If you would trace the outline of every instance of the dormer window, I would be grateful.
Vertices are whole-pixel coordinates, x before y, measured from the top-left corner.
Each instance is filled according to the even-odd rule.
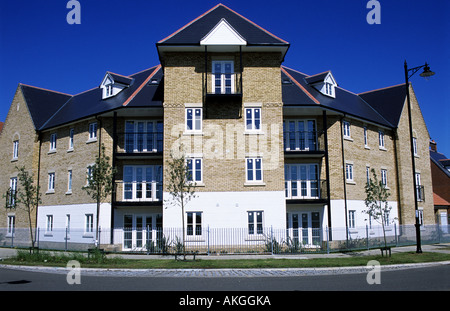
[[[133,80],[133,79],[128,77],[108,72],[107,72],[100,86],[102,90],[102,98],[105,99],[115,96],[125,88],[129,86]]]
[[[333,76],[330,71],[329,71],[322,73],[305,78],[306,82],[311,85],[324,95],[335,98],[335,88],[337,85]]]

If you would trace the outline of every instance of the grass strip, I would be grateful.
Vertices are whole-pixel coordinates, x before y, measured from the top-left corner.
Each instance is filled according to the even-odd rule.
[[[441,261],[450,261],[450,254],[446,254],[433,252],[426,252],[419,254],[412,252],[396,253],[389,257],[384,257],[376,255],[366,256],[355,256],[332,258],[288,259],[283,258],[227,259],[198,259],[194,261],[177,261],[173,259],[126,259],[119,256],[113,257],[106,257],[99,254],[95,254],[88,259],[83,253],[72,253],[68,254],[64,253],[46,252],[42,251],[38,253],[32,254],[28,252],[19,251],[16,257],[8,258],[1,262],[2,264],[21,265],[52,266],[65,267],[68,261],[73,260],[79,261],[82,268],[135,269],[244,269],[273,268],[309,268],[332,267],[361,266],[366,266],[369,260],[377,260],[382,265],[417,263]]]

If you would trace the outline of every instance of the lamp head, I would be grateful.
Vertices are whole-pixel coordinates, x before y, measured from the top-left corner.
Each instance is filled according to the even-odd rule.
[[[420,75],[421,77],[428,78],[434,75],[436,73],[432,71],[431,72],[430,68],[426,62],[425,65],[423,72]]]

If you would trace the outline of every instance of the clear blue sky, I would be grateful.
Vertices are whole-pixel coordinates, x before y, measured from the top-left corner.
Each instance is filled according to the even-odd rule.
[[[283,1],[255,0],[223,0],[224,4],[276,35],[291,43],[284,65],[308,74],[313,74],[331,70],[340,86],[356,93],[404,83],[403,63],[407,60],[409,67],[421,66],[427,61],[436,75],[428,81],[420,77],[418,73],[411,79],[431,136],[438,144],[438,150],[450,157],[450,0],[379,0],[381,7],[381,25],[369,25],[365,19],[370,10],[366,8],[367,0],[350,1],[346,0],[287,0]],[[98,86],[106,71],[127,75],[146,69],[159,63],[155,43],[216,5],[219,1],[202,0],[180,1],[116,0],[81,0],[81,25],[69,25],[66,21],[68,0],[20,0],[0,0],[0,121],[4,121],[18,84],[22,83],[71,94],[75,94]]]

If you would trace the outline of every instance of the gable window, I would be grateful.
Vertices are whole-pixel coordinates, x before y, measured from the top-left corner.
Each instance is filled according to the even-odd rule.
[[[17,140],[13,142],[13,160],[18,159],[19,144],[19,140]]]
[[[187,180],[191,182],[202,182],[202,159],[200,158],[190,158],[186,160],[188,175]]]
[[[202,129],[202,108],[186,108],[186,131],[195,131],[200,132]]]
[[[7,193],[7,208],[14,208],[16,203],[17,185],[17,177],[14,177],[10,179],[10,187],[8,192]]]
[[[343,121],[343,132],[344,138],[351,138],[350,126],[350,122],[347,121]]]
[[[385,137],[384,133],[385,132],[379,131],[379,148],[381,149],[385,149]]]
[[[262,159],[260,158],[247,158],[246,161],[246,180],[249,182],[262,182],[263,179],[262,174]]]
[[[96,141],[97,139],[97,122],[94,122],[89,124],[89,136],[88,141]]]
[[[213,61],[212,64],[213,75],[212,84],[212,88],[215,94],[235,94],[235,88],[234,61]]]
[[[189,236],[198,236],[202,235],[202,213],[200,212],[188,212],[187,215],[187,229],[186,234]]]
[[[261,108],[246,108],[245,110],[245,114],[246,130],[260,130],[261,128]]]
[[[413,144],[414,156],[418,156],[418,152],[417,139],[416,137],[413,137]]]
[[[50,147],[49,151],[51,152],[55,152],[56,151],[57,139],[57,135],[58,134],[54,133],[52,135],[51,133],[50,140]]]
[[[263,234],[263,211],[249,211],[248,214],[248,234],[251,235],[259,234]]]
[[[333,96],[333,86],[332,84],[327,82],[326,84],[325,82],[325,91],[327,95],[332,96]]]

